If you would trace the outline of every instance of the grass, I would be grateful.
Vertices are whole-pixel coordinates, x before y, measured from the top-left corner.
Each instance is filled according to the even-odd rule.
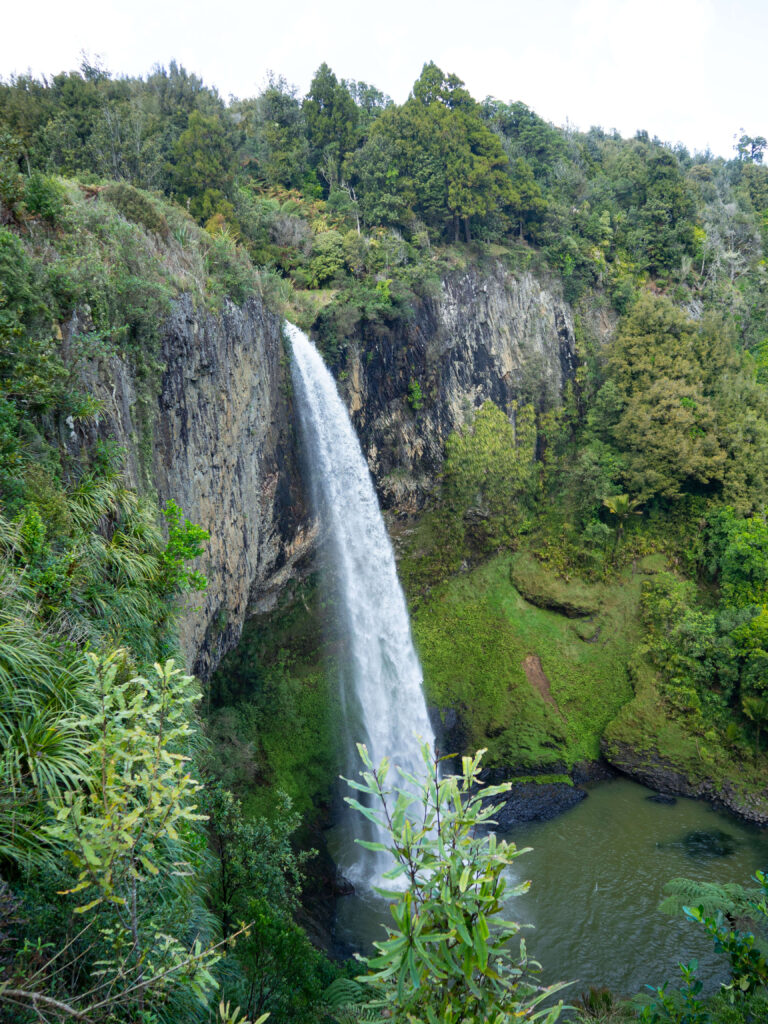
[[[598,587],[600,610],[591,621],[595,642],[581,640],[570,618],[530,605],[511,584],[512,555],[500,555],[470,572],[461,574],[434,588],[414,612],[413,630],[422,663],[428,700],[442,710],[455,707],[464,721],[468,747],[488,746],[488,763],[537,767],[572,764],[599,757],[601,734],[633,694],[627,666],[638,638],[637,613],[641,579],[632,575]],[[538,655],[556,706],[549,704],[529,682],[522,665],[528,655]]]

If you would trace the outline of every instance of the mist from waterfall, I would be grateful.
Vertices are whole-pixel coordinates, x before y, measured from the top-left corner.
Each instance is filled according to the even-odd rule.
[[[361,766],[354,743],[365,742],[375,765],[386,755],[392,764],[420,777],[424,774],[419,741],[435,744],[423,694],[421,668],[413,645],[407,608],[397,574],[393,550],[385,527],[367,463],[334,380],[314,345],[300,329],[288,323],[285,327],[293,350],[292,377],[314,513],[319,520],[338,618],[341,694],[348,777],[356,778]],[[339,865],[352,882],[376,883],[389,865],[382,855],[356,847],[350,862]],[[371,839],[370,825],[362,815],[353,814],[350,823],[358,838]]]

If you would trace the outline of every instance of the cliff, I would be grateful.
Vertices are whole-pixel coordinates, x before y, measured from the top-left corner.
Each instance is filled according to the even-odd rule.
[[[126,468],[129,484],[155,490],[160,505],[173,498],[187,517],[211,532],[206,554],[199,560],[209,582],[206,591],[193,595],[181,622],[180,639],[191,669],[206,679],[226,652],[236,645],[247,613],[269,607],[313,546],[296,462],[289,379],[278,317],[254,297],[240,307],[227,303],[219,315],[195,307],[189,295],[177,301],[163,331],[160,379],[153,385],[154,400],[143,399],[133,369],[117,356],[92,368],[91,388],[105,408],[97,428],[101,435],[113,437],[126,451]]]
[[[129,483],[155,491],[160,505],[172,497],[188,517],[210,531],[210,543],[201,563],[209,582],[206,592],[195,595],[181,623],[181,642],[191,668],[207,679],[224,654],[237,644],[246,616],[269,609],[288,581],[305,569],[315,543],[299,473],[290,394],[290,377],[278,317],[254,297],[240,307],[227,303],[219,315],[196,307],[189,296],[180,297],[163,329],[159,379],[152,384],[153,399],[148,400],[128,362],[115,356],[92,368],[91,388],[105,406],[97,432],[112,437],[125,449]],[[445,279],[441,294],[420,304],[404,330],[385,332],[349,343],[339,377],[384,505],[415,511],[424,504],[442,464],[445,440],[488,398],[510,412],[513,400],[532,401],[540,408],[554,404],[577,365],[573,321],[568,305],[530,274],[514,277],[497,265],[488,273],[473,267]],[[415,410],[411,391],[416,380],[423,395],[423,407]]]
[[[572,311],[556,290],[528,273],[516,277],[497,263],[484,270],[472,265],[443,279],[440,294],[417,305],[413,319],[400,329],[370,333],[347,345],[340,375],[351,414],[364,447],[384,506],[414,512],[423,506],[443,463],[445,441],[453,430],[463,427],[471,413],[489,399],[510,414],[513,401],[532,402],[540,410],[558,404],[565,382],[572,377],[578,364]]]

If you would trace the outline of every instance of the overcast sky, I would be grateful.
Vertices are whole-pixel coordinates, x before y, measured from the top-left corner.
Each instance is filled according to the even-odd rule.
[[[115,74],[145,74],[154,66],[175,59],[226,96],[254,96],[263,86],[268,69],[284,76],[304,94],[318,65],[325,60],[339,76],[370,82],[402,103],[425,62],[433,59],[444,71],[458,73],[478,100],[490,94],[504,101],[520,100],[557,125],[616,127],[625,137],[642,128],[668,142],[682,142],[689,148],[731,156],[734,134],[768,135],[764,55],[768,31],[767,0],[438,0],[393,0],[375,5],[349,0],[253,0],[244,3],[233,0],[123,0],[29,0],[6,5],[0,31],[0,76],[21,72],[50,73],[78,68],[81,50],[100,59]]]

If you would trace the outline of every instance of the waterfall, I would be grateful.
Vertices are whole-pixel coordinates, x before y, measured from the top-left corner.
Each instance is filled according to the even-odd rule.
[[[347,776],[354,779],[361,766],[353,743],[365,742],[375,765],[386,755],[391,763],[418,777],[424,776],[419,740],[435,745],[422,690],[422,673],[412,640],[404,594],[398,580],[394,556],[364,455],[335,382],[314,345],[301,330],[288,323],[285,327],[293,349],[292,376],[314,511],[320,522],[339,615],[341,650],[340,680],[346,745],[350,756]],[[355,862],[340,865],[355,882],[374,882],[387,867],[381,856],[356,846]],[[362,815],[354,814],[351,824],[359,838],[372,838]]]

